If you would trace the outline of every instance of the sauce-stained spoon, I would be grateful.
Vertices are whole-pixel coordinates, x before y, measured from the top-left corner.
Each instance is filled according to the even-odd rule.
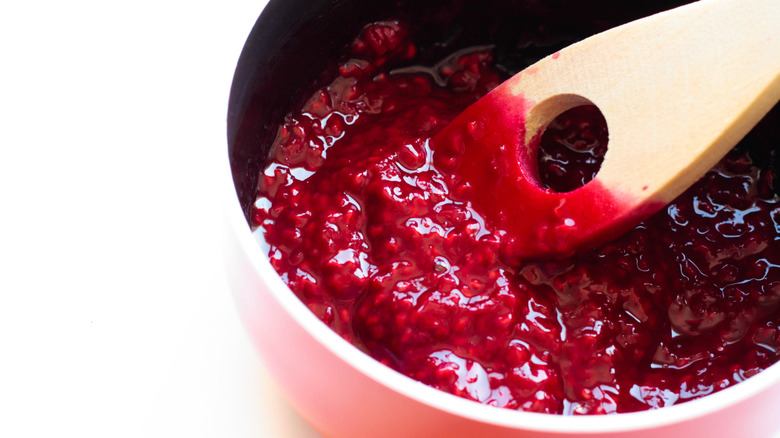
[[[476,207],[491,221],[508,232],[505,251],[518,258],[566,256],[610,240],[662,208],[708,171],[780,100],[780,0],[704,0],[638,20],[594,36],[559,51],[514,76],[460,114],[432,140],[440,162],[447,162]],[[584,104],[596,105],[606,119],[609,136],[608,150],[598,174],[587,184],[569,193],[559,193],[542,187],[536,166],[537,143],[546,125],[567,109]]]

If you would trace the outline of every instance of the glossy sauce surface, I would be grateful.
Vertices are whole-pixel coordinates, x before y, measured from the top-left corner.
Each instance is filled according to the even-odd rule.
[[[329,327],[380,362],[435,388],[493,406],[561,414],[601,414],[658,408],[704,396],[753,376],[779,359],[780,343],[780,202],[777,179],[780,115],[776,108],[749,137],[691,189],[665,209],[610,244],[564,260],[518,260],[508,246],[509,232],[485,220],[466,185],[452,182],[453,161],[430,141],[448,122],[505,78],[494,66],[490,49],[481,47],[459,52],[431,67],[413,67],[417,48],[402,23],[382,22],[367,26],[349,49],[334,79],[288,115],[272,148],[269,163],[260,176],[252,219],[270,246],[270,262],[293,291]],[[547,185],[561,191],[572,190],[593,177],[606,142],[606,131],[587,106],[560,117],[541,140],[540,174]]]

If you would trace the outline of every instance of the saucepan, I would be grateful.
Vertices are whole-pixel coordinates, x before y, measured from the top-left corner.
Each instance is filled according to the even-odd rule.
[[[228,108],[227,158],[222,165],[227,218],[226,263],[238,311],[265,365],[293,407],[324,436],[336,438],[395,437],[563,437],[587,435],[606,437],[704,436],[711,437],[771,437],[780,433],[780,363],[745,381],[714,394],[682,404],[651,411],[601,416],[565,416],[530,413],[486,406],[433,389],[396,372],[371,358],[330,330],[289,289],[269,263],[260,234],[250,228],[248,217],[258,174],[267,160],[268,150],[286,113],[313,92],[320,74],[334,68],[334,60],[365,23],[394,17],[414,24],[421,46],[429,45],[431,54],[442,41],[454,47],[493,43],[506,68],[518,70],[580,38],[679,4],[665,0],[595,0],[587,2],[576,0],[271,0],[251,31],[237,65]],[[521,57],[502,48],[526,45]]]

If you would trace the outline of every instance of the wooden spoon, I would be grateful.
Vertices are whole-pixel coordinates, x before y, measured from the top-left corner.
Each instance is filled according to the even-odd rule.
[[[507,231],[503,248],[511,257],[565,256],[610,240],[665,206],[710,169],[780,100],[780,0],[704,0],[611,29],[563,49],[517,74],[464,111],[433,139],[434,150],[461,182],[459,189],[471,193],[471,200],[488,221]],[[606,119],[609,135],[608,150],[598,174],[591,182],[569,193],[559,193],[541,187],[536,164],[537,143],[546,125],[567,109],[584,104],[596,104]]]

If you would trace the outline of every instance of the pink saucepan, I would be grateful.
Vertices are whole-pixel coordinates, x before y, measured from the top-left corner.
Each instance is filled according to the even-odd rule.
[[[570,437],[586,435],[601,437],[780,437],[780,363],[743,382],[707,397],[672,407],[639,413],[576,417],[536,414],[489,407],[432,389],[385,367],[349,344],[314,316],[287,287],[269,263],[261,241],[250,228],[247,218],[258,173],[264,165],[269,147],[286,112],[310,92],[319,74],[334,66],[330,63],[366,22],[391,18],[407,20],[419,32],[418,40],[430,47],[421,51],[421,56],[441,57],[435,50],[442,43],[464,46],[493,43],[500,55],[504,46],[521,46],[526,38],[543,33],[548,45],[523,52],[533,60],[507,55],[503,64],[520,68],[575,41],[556,39],[556,35],[566,34],[583,38],[613,26],[675,6],[674,2],[657,0],[594,0],[588,3],[576,0],[375,0],[271,0],[249,35],[235,73],[228,113],[228,158],[223,165],[228,226],[226,262],[239,313],[266,366],[292,405],[325,437],[342,438],[445,437],[449,438]]]

